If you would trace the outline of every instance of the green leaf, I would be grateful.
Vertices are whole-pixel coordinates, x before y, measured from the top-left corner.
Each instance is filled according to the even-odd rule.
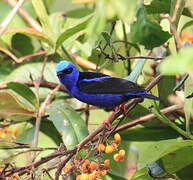
[[[132,141],[143,141],[141,142],[148,141],[157,141],[162,140],[171,139],[179,137],[179,134],[174,130],[170,127],[164,126],[166,127],[148,127],[136,126],[138,127],[131,128],[127,130],[122,132],[121,135],[121,136],[123,140]],[[156,135],[156,136],[153,135],[157,134]]]
[[[74,9],[70,11],[69,10],[66,14],[67,17],[72,18],[78,18],[79,19],[86,16],[91,15],[89,14],[93,13],[93,10],[89,8],[83,7],[85,8],[80,8]]]
[[[34,52],[33,44],[32,43],[32,39],[29,37],[23,34],[20,34],[19,33],[15,34],[12,38],[12,48],[18,52],[19,52],[19,56],[23,56],[28,55]]]
[[[45,32],[53,41],[55,37],[54,36],[54,35],[49,19],[46,9],[44,5],[44,4],[43,0],[32,0],[32,3],[36,13],[42,25],[44,33]]]
[[[145,46],[146,49],[152,49],[155,47],[157,47],[165,43],[171,36],[168,32],[162,30],[161,26],[155,22],[149,19],[146,12],[144,8],[140,8],[137,15],[137,21],[134,22],[131,26],[131,34],[130,32],[131,38],[133,43],[139,43]]]
[[[23,34],[29,36],[31,36],[37,38],[37,39],[45,42],[52,46],[53,46],[53,42],[51,41],[50,37],[46,35],[46,34],[35,30],[31,28],[8,28],[6,32],[4,34],[8,35],[10,34],[12,35],[18,33]]]
[[[107,44],[107,45],[112,46],[112,42],[111,37],[107,32],[103,32],[101,33]]]
[[[166,104],[168,104],[168,96],[173,93],[173,90],[176,84],[176,77],[174,76],[167,76],[163,78],[158,84],[158,88],[159,96],[163,101]],[[161,106],[162,107],[164,107],[162,103]],[[163,88],[163,87],[167,87],[168,88]]]
[[[184,147],[172,153],[169,153],[166,157],[165,155],[162,159],[162,162],[164,166],[164,168],[167,172],[172,173],[174,173],[187,166],[188,165],[193,163],[193,151],[192,147]]]
[[[145,7],[147,11],[148,14],[151,14],[154,13],[152,14],[156,13],[154,14],[160,13],[158,14],[163,13],[168,13],[170,12],[170,8],[171,0],[163,1],[165,0],[153,0],[150,5],[145,5]]]
[[[169,154],[175,153],[177,151],[184,148],[184,147],[188,147],[193,145],[193,141],[191,140],[175,139],[171,139],[169,140],[153,141],[141,142],[137,142],[133,144],[139,149],[139,160],[138,164],[139,169],[141,169],[147,166],[147,164],[150,164],[160,159]]]
[[[27,103],[23,101],[20,100],[17,96],[12,93],[8,91],[0,91],[0,117],[7,117],[15,115],[33,116],[35,116],[35,109]]]
[[[47,112],[49,115],[49,119],[52,120],[56,128],[61,135],[64,143],[69,149],[74,147],[76,145],[88,135],[88,131],[87,129],[84,121],[78,113],[71,107],[69,105],[62,102],[53,102],[49,107],[47,110]]]
[[[87,19],[79,24],[73,27],[68,29],[61,34],[58,38],[56,44],[56,49],[67,39],[74,35],[75,34],[85,29],[87,26],[90,20],[90,18]]]
[[[33,63],[23,64],[23,65],[16,68],[8,75],[4,81],[30,81],[30,74],[34,80],[39,79],[40,75],[41,77],[41,72],[43,64],[44,63],[38,62]],[[49,81],[50,82],[58,82],[57,75],[56,77],[55,69],[56,63],[51,62],[47,62],[49,63],[46,63],[46,67],[44,73],[47,76],[44,76],[45,80]]]
[[[10,82],[8,83],[7,84],[8,88],[12,89],[15,92],[24,98],[35,107],[37,108],[38,106],[38,100],[36,96],[32,90],[26,85],[21,83],[14,82]]]
[[[160,64],[159,68],[161,72],[162,73],[166,75],[170,75],[183,74],[189,72],[191,72],[193,69],[192,56],[193,58],[193,47],[186,47],[188,48],[183,48],[178,54],[172,55],[167,58]]]

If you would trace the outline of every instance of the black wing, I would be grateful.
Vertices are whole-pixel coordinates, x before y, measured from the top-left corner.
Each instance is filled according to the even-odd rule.
[[[112,77],[102,74],[98,73],[94,73],[82,72],[80,75],[78,83],[78,87],[83,91],[89,93],[110,94],[109,93],[113,94],[122,93],[137,93],[146,91],[143,88],[135,83],[132,82],[124,79]]]

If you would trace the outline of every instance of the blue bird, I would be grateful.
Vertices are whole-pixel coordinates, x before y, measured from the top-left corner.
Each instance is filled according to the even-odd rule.
[[[88,104],[96,106],[103,107],[109,109],[113,109],[123,103],[131,99],[140,97],[143,98],[147,98],[155,100],[160,100],[159,98],[145,91],[145,89],[133,82],[123,79],[109,76],[101,73],[89,72],[79,72],[75,65],[68,61],[62,61],[57,64],[56,69],[56,73],[60,81],[66,88],[69,94],[79,100]]]

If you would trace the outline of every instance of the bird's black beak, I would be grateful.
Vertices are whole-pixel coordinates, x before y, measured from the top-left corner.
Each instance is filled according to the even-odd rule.
[[[57,76],[60,77],[61,77],[65,74],[62,72],[57,72]]]

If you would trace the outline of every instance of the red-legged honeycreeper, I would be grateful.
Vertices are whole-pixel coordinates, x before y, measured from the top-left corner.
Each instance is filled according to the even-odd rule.
[[[75,65],[68,61],[62,61],[57,64],[56,68],[56,72],[60,82],[64,85],[71,96],[85,103],[109,109],[113,109],[117,106],[131,99],[139,97],[152,99],[155,100],[160,100],[159,98],[145,91],[145,89],[133,82],[123,79],[109,76],[101,73],[89,72],[79,72]]]

